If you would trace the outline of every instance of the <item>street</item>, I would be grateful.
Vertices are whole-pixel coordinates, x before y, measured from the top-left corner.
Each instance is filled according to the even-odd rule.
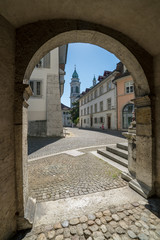
[[[74,128],[65,128],[63,131],[67,133],[65,138],[41,137],[29,137],[28,140],[28,158],[30,159],[44,156],[62,152],[67,150],[76,149],[93,146],[98,146],[116,143],[121,142],[125,142],[127,141],[122,135],[120,131],[113,130],[103,131],[98,131],[82,129]]]

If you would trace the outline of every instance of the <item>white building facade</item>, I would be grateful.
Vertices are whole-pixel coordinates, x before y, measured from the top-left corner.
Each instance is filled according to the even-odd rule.
[[[72,125],[71,117],[70,110],[72,109],[67,106],[63,104],[61,104],[62,114],[63,126],[66,127],[71,127]]]
[[[64,78],[65,72],[64,70],[66,61],[67,53],[67,45],[64,46],[54,49],[41,59],[41,60],[36,66],[31,75],[30,80],[30,85],[32,89],[33,93],[28,102],[29,105],[28,110],[28,135],[33,136],[63,136],[63,127],[61,111],[61,101],[60,99],[63,93],[64,83]]]
[[[103,76],[99,83],[95,85],[95,78],[94,76],[93,83],[93,87],[89,89],[84,93],[82,93],[79,102],[80,107],[79,108],[79,113],[80,119],[79,123],[81,128],[110,129],[117,129],[117,125],[116,96],[116,87],[114,83],[112,81],[115,77],[117,73],[117,71],[116,70],[111,73],[112,72],[108,72],[106,77]]]

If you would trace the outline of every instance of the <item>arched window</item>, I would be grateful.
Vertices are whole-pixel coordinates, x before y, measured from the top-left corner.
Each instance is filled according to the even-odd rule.
[[[73,87],[71,87],[71,93],[73,93]]]
[[[80,87],[76,86],[76,93],[79,93],[79,88]]]
[[[134,104],[128,104],[124,106],[122,113],[123,125],[123,129],[128,129],[128,127],[129,127],[132,120],[134,108]]]

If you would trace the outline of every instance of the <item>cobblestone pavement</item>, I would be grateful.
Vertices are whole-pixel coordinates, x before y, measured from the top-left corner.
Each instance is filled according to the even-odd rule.
[[[49,239],[56,240],[64,240],[62,239],[71,240],[102,240],[106,239],[113,240],[128,240],[132,239],[147,240],[156,240],[160,239],[160,211],[159,207],[158,202],[149,204],[144,201],[139,202],[129,203],[117,207],[115,206],[111,206],[103,211],[81,216],[77,218],[72,219],[68,219],[62,222],[58,222],[52,225],[42,226],[38,227],[34,229],[23,238],[23,240],[45,240]]]
[[[48,138],[40,137],[29,137],[28,140],[28,152],[29,156],[28,157],[29,159],[34,158],[40,157],[53,154],[68,150],[87,147],[91,146],[104,145],[121,142],[126,142],[126,140],[122,135],[120,131],[109,130],[107,131],[95,131],[73,128],[66,128],[66,132],[70,134],[65,136],[67,137],[63,138],[56,138],[46,137]]]
[[[113,167],[102,160],[98,158],[89,152],[87,152],[79,156],[74,157],[67,154],[62,154],[29,162],[29,192],[32,197],[37,199],[37,202],[55,200],[86,194],[103,191],[106,190],[126,186],[127,183],[121,179],[119,170]]]

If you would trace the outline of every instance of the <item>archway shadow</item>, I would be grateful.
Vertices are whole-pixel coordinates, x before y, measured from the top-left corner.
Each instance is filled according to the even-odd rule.
[[[38,150],[48,145],[58,141],[63,138],[59,137],[28,137],[28,155],[29,155]]]
[[[150,198],[149,197],[148,202],[145,206],[145,208],[149,210],[150,211],[159,218],[160,218],[160,198],[159,198],[155,196],[154,196]]]

